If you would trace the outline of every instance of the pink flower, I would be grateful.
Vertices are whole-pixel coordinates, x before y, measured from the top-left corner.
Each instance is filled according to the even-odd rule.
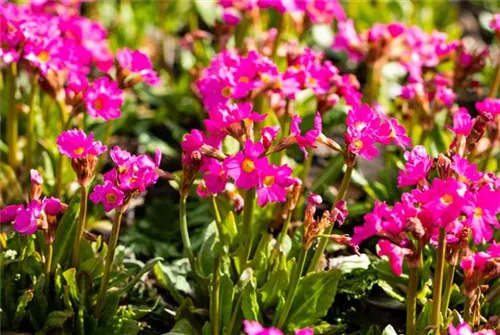
[[[207,188],[210,193],[215,194],[221,193],[225,190],[228,179],[227,171],[222,163],[214,159],[209,159],[208,162],[203,164],[203,170],[209,172],[203,176]]]
[[[366,132],[364,133],[359,132],[354,134],[353,132],[354,136],[348,133],[345,134],[345,140],[348,145],[349,151],[364,158],[368,160],[372,160],[379,154],[379,150],[374,146],[375,142],[375,138],[370,134]]]
[[[28,43],[25,47],[25,54],[24,58],[30,61],[32,65],[38,68],[43,75],[46,75],[49,70],[58,71],[62,69],[63,65],[61,45],[61,41],[57,39],[43,39],[39,44]]]
[[[460,324],[455,328],[452,323],[449,328],[449,335],[496,335],[496,334],[495,330],[489,329],[484,329],[476,332],[475,333],[467,322],[464,322]]]
[[[14,204],[16,205],[11,205],[7,206],[0,210],[0,224],[5,224],[14,221],[18,213],[21,209],[24,209],[24,206],[20,204]]]
[[[127,152],[116,147],[112,150],[113,154],[112,158],[118,166],[117,170],[118,174],[116,175],[118,182],[117,186],[124,192],[144,192],[146,188],[155,183],[158,178],[158,174],[156,170],[159,166],[161,158],[161,153],[159,149],[156,150],[154,162],[148,155],[131,155]]]
[[[454,155],[452,163],[450,167],[457,175],[458,180],[467,183],[474,183],[480,180],[483,174],[477,171],[477,165],[470,163],[467,159],[463,158],[458,155]]]
[[[500,13],[498,13],[494,15],[492,20],[490,21],[489,26],[493,29],[497,31],[497,32],[500,31]]]
[[[278,167],[273,165],[268,165],[260,170],[260,184],[257,190],[258,197],[257,202],[263,208],[268,202],[285,202],[287,197],[286,188],[294,183],[293,179],[289,177],[292,173],[292,169],[286,165]]]
[[[81,73],[77,72],[70,72],[68,76],[68,83],[66,89],[66,94],[71,98],[73,98],[79,94],[83,94],[86,89],[87,89],[88,85],[88,81],[87,76]]]
[[[365,42],[361,36],[356,32],[353,21],[350,18],[345,21],[338,23],[338,31],[333,42],[332,49],[338,51],[344,51],[348,54],[349,58],[357,62],[363,60],[365,56],[364,44]]]
[[[394,273],[399,277],[402,273],[402,268],[405,256],[409,255],[412,252],[408,249],[399,247],[384,239],[383,239],[378,242],[379,249],[377,253],[380,257],[383,256],[388,256],[390,265]]]
[[[215,108],[208,110],[209,118],[203,121],[209,133],[216,133],[224,130],[230,132],[235,131],[235,128],[242,128],[242,122],[252,122],[254,123],[259,122],[266,118],[267,114],[260,114],[253,111],[253,107],[251,103],[244,103],[240,104],[219,105]]]
[[[389,209],[386,203],[384,203],[377,201],[376,200],[374,208],[372,212],[365,215],[364,220],[365,222],[363,226],[358,226],[354,228],[354,234],[352,238],[352,243],[355,245],[359,245],[365,240],[373,236],[377,235],[377,233],[382,232],[382,222],[383,216],[389,213]]]
[[[233,8],[227,8],[223,10],[223,21],[228,24],[233,26],[238,25],[241,21],[241,16],[238,11]]]
[[[122,205],[125,197],[124,193],[120,189],[114,185],[109,181],[105,181],[104,185],[96,185],[93,191],[89,197],[91,201],[95,204],[102,203],[106,212],[108,212]]]
[[[22,235],[30,235],[34,233],[38,230],[38,222],[42,213],[42,204],[37,200],[32,200],[30,204],[25,208],[20,208],[17,213],[17,215],[14,222],[13,229],[20,233]]]
[[[398,178],[398,187],[405,187],[417,185],[423,182],[426,182],[427,175],[432,167],[432,161],[430,157],[427,153],[425,147],[418,145],[413,148],[411,152],[407,151],[404,155],[406,162],[405,166],[405,170],[400,170]]]
[[[264,127],[261,131],[261,141],[266,149],[270,147],[272,143],[276,138],[278,133],[280,130],[280,126],[273,126],[271,127]]]
[[[82,130],[78,129],[73,129],[61,133],[58,137],[56,141],[60,152],[65,155],[71,158],[76,159],[85,157],[90,155],[97,156],[101,154],[108,149],[99,141],[93,141],[93,133],[91,133],[87,136]]]
[[[244,149],[232,157],[228,157],[224,162],[229,176],[231,176],[235,182],[235,186],[248,190],[259,185],[259,172],[268,165],[267,157],[260,157],[264,150],[262,143],[253,143],[248,139],[245,144]]]
[[[44,211],[47,215],[54,216],[56,216],[63,211],[63,206],[60,200],[54,197],[50,197],[48,198],[44,198],[42,202]]]
[[[86,91],[85,98],[85,104],[88,112],[91,117],[96,118],[100,117],[105,120],[109,120],[119,118],[121,114],[119,110],[123,103],[123,91],[118,87],[118,83],[109,79],[108,77],[101,77],[103,78],[96,79]]]
[[[441,85],[437,87],[435,95],[435,99],[439,100],[447,107],[451,107],[455,101],[456,95],[453,91],[453,90],[447,87]]]
[[[468,203],[463,207],[463,211],[467,216],[465,223],[471,227],[472,231],[472,235],[475,243],[480,244],[483,240],[487,242],[490,241],[493,236],[493,230],[492,226],[497,229],[500,227],[496,216],[500,211],[500,190],[491,190],[488,185],[484,185],[477,193],[468,192],[467,197]]]
[[[487,98],[483,100],[476,102],[476,108],[480,114],[488,120],[492,120],[496,115],[500,114],[500,99],[494,98]]]
[[[300,126],[302,119],[298,115],[294,114],[291,121],[290,130],[291,135],[294,136],[296,142],[300,149],[304,154],[306,160],[308,156],[307,148],[315,148],[315,143],[318,138],[322,132],[322,121],[321,116],[319,112],[317,112],[314,119],[314,128],[306,132],[305,135],[301,135]]]
[[[128,76],[130,75],[138,78],[145,83],[149,85],[156,85],[160,83],[160,80],[157,74],[153,69],[152,63],[147,55],[137,50],[132,51],[128,48],[123,48],[125,49],[118,50],[116,54],[116,58],[121,68],[125,71],[125,75]]]
[[[37,170],[33,169],[31,169],[30,172],[30,179],[32,184],[35,185],[42,185],[43,183],[43,178]]]
[[[406,135],[406,131],[404,127],[398,123],[398,121],[394,118],[390,118],[383,123],[380,129],[380,134],[379,139],[380,143],[387,144],[393,143],[403,148],[407,146],[411,146],[412,142],[411,138]]]
[[[244,330],[247,335],[284,335],[279,329],[274,327],[268,328],[264,328],[258,321],[254,321],[244,320],[243,322],[244,326]],[[301,330],[295,330],[295,335],[314,335],[312,328],[305,328]]]
[[[460,107],[457,112],[453,113],[453,127],[446,126],[447,128],[457,135],[462,135],[466,137],[469,135],[472,129],[475,119],[472,119],[469,113],[466,108]]]

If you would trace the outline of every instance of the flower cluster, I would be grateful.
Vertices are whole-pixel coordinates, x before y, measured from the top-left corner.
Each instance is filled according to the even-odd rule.
[[[57,217],[61,213],[65,211],[67,206],[58,199],[53,197],[45,197],[41,198],[42,192],[43,178],[37,170],[32,169],[30,172],[32,185],[31,190],[31,201],[25,206],[21,204],[10,205],[3,208],[0,212],[0,223],[3,224],[14,222],[13,229],[23,235],[29,235],[34,234],[39,228],[47,233],[47,239],[49,243],[52,243]]]
[[[412,258],[428,241],[435,242],[440,227],[445,228],[447,241],[451,249],[454,244],[462,245],[470,232],[475,243],[489,242],[493,236],[493,228],[498,228],[499,224],[496,216],[500,211],[500,189],[496,187],[498,178],[492,174],[478,172],[477,167],[458,155],[453,156],[451,160],[441,155],[437,160],[437,164],[433,164],[430,157],[422,146],[417,146],[410,152],[405,153],[406,163],[404,171],[400,171],[398,182],[400,187],[415,186],[419,187],[403,194],[400,202],[396,202],[391,209],[387,204],[377,202],[373,211],[365,216],[365,225],[355,228],[353,242],[358,245],[364,240],[376,234],[384,239],[379,242],[379,255],[388,256],[395,273],[400,275],[404,258],[408,259],[411,265]],[[437,169],[440,177],[429,181],[430,174]]]
[[[244,320],[244,330],[247,335],[283,335],[283,332],[277,328],[273,327],[269,328],[265,328],[260,324],[256,321],[252,321]],[[303,328],[305,329],[295,331],[295,335],[314,335],[312,328]]]
[[[495,242],[493,242],[486,251],[483,251],[475,253],[468,252],[461,260],[460,265],[464,273],[464,290],[467,295],[473,295],[475,290],[486,280],[493,279],[500,276],[500,245]]]
[[[154,160],[146,155],[133,155],[126,151],[116,146],[110,152],[110,156],[116,167],[109,171],[103,175],[104,184],[95,186],[93,191],[90,195],[90,200],[96,204],[102,203],[106,211],[110,211],[118,207],[126,205],[130,199],[134,195],[145,191],[147,187],[155,183],[158,178],[158,174],[157,170],[159,167],[161,159],[161,152],[157,149]]]
[[[454,325],[450,325],[449,330],[449,335],[494,335],[498,334],[494,330],[490,329],[486,329],[475,332],[471,327],[470,325],[465,322],[464,322],[455,327]]]
[[[344,21],[346,16],[344,11],[338,0],[219,0],[219,4],[224,8],[223,15],[224,22],[230,25],[236,25],[240,23],[242,15],[249,13],[249,15],[259,9],[267,9],[272,8],[281,13],[289,12],[292,17],[305,16],[313,23],[330,23],[335,19],[339,21]]]
[[[72,3],[60,6],[51,1],[39,1],[28,4],[1,3],[0,8],[2,44],[0,48],[0,66],[4,67],[16,62],[27,69],[35,78],[42,77],[43,88],[56,98],[74,107],[75,113],[85,108],[91,117],[108,120],[117,118],[122,114],[119,110],[123,103],[123,89],[128,88],[141,81],[151,85],[157,84],[159,80],[148,57],[140,51],[132,51],[127,48],[117,51],[117,81],[111,79],[106,75],[92,81],[91,76],[93,67],[104,73],[109,73],[113,69],[114,58],[107,40],[107,32],[101,24],[79,15],[78,7]]]

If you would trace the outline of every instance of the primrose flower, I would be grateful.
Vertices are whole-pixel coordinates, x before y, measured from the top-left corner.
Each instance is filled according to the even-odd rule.
[[[242,129],[241,123],[244,122],[246,127],[248,122],[253,123],[259,122],[266,118],[267,114],[260,114],[253,111],[253,107],[251,103],[244,103],[238,104],[219,105],[215,108],[209,109],[208,113],[210,117],[204,121],[206,128],[209,133],[216,133],[221,131],[225,131],[232,134],[236,137],[240,137],[246,131]]]
[[[399,176],[397,177],[398,183],[398,187],[406,187],[426,183],[427,176],[432,166],[432,160],[426,151],[425,147],[418,145],[413,148],[411,152],[409,151],[405,152],[404,157],[406,161],[405,169],[399,171]]]
[[[497,32],[500,31],[500,13],[498,13],[494,15],[492,20],[490,21],[489,26],[493,29],[497,31]]]
[[[466,108],[460,107],[453,115],[453,127],[447,126],[448,129],[452,131],[456,135],[462,135],[466,138],[470,133],[474,124],[474,119],[472,119],[469,113]]]
[[[476,332],[472,330],[471,326],[466,322],[463,322],[456,327],[452,324],[450,324],[448,331],[449,331],[449,335],[495,335],[496,333],[494,330],[490,329],[484,329]]]
[[[476,102],[476,108],[480,114],[488,120],[492,120],[496,115],[500,114],[500,99],[494,98],[487,98],[483,100]]]
[[[248,190],[259,185],[259,174],[261,170],[268,166],[268,162],[267,157],[260,157],[264,151],[264,147],[261,142],[255,143],[248,139],[245,143],[244,149],[235,155],[236,156],[226,158],[224,162],[229,176],[231,176],[235,182],[235,186]]]
[[[25,48],[25,54],[24,58],[30,61],[32,65],[38,68],[43,75],[46,75],[49,70],[58,71],[62,69],[63,65],[63,61],[61,57],[63,50],[61,50],[61,42],[55,39],[51,40],[45,39],[40,43],[36,44],[28,43]]]
[[[108,77],[101,77],[103,78],[96,79],[89,87],[86,91],[85,98],[85,104],[88,112],[91,117],[96,118],[100,117],[105,120],[109,120],[118,118],[122,115],[119,109],[123,103],[123,91],[118,87],[118,83],[109,79]]]
[[[293,115],[290,127],[290,132],[300,149],[304,154],[306,160],[308,156],[307,148],[315,148],[315,143],[318,138],[322,132],[322,121],[320,113],[316,113],[314,120],[314,128],[309,130],[303,135],[301,135],[300,126],[302,120],[297,114]]]
[[[390,118],[383,123],[380,130],[380,134],[379,139],[380,143],[384,144],[388,144],[393,143],[403,148],[412,144],[412,140],[406,135],[406,131],[404,127],[394,118]]]
[[[222,163],[215,159],[208,159],[207,163],[203,163],[202,170],[209,172],[203,176],[205,183],[206,187],[211,194],[217,194],[222,192],[225,190],[228,179],[227,171],[225,167]]]
[[[264,127],[261,131],[261,141],[266,149],[270,147],[272,143],[276,138],[279,131],[280,131],[280,127],[278,126],[274,126],[270,127]]]
[[[465,183],[475,183],[479,181],[483,174],[477,171],[477,165],[470,163],[467,159],[463,158],[458,155],[454,155],[452,163],[450,166],[453,171],[457,174],[457,179]]]
[[[497,229],[500,227],[496,216],[500,211],[500,190],[491,190],[488,185],[484,185],[477,193],[467,192],[468,203],[463,207],[463,211],[467,216],[465,223],[471,227],[473,239],[475,243],[480,244],[483,240],[487,242],[490,241],[493,236],[493,228]]]
[[[244,330],[247,335],[283,335],[283,332],[277,328],[273,327],[269,328],[264,328],[258,321],[254,321],[244,320],[243,322],[244,326]],[[304,329],[295,331],[295,335],[314,335],[312,328],[306,328]]]
[[[123,72],[124,77],[131,76],[149,85],[155,85],[159,84],[160,80],[157,74],[153,69],[152,63],[147,55],[137,50],[132,51],[128,48],[123,48],[125,49],[118,50],[116,54],[116,59],[117,59],[121,69]]]
[[[81,73],[77,72],[70,72],[68,76],[68,81],[66,89],[66,93],[68,97],[73,98],[77,97],[75,96],[83,95],[88,86],[88,81],[87,76]]]
[[[410,249],[402,248],[386,240],[383,239],[378,242],[378,250],[377,254],[380,256],[388,256],[391,268],[396,275],[399,276],[402,274],[402,268],[405,256],[411,254]]]
[[[94,141],[93,133],[91,133],[87,136],[83,130],[77,129],[73,129],[61,133],[58,137],[56,141],[60,152],[65,155],[71,158],[76,159],[82,158],[90,155],[97,156],[101,154],[108,149],[99,141]]]
[[[356,32],[352,18],[338,23],[338,31],[333,42],[332,49],[336,51],[344,51],[348,54],[349,58],[357,62],[363,60],[365,56],[366,50],[364,50],[364,39]]]
[[[286,165],[281,166],[279,167],[269,164],[260,171],[260,184],[257,189],[257,203],[263,208],[268,202],[285,202],[287,197],[286,188],[294,184],[294,180],[290,176],[292,173],[292,169]]]
[[[41,202],[37,200],[32,200],[30,204],[25,208],[20,208],[18,211],[14,222],[13,229],[20,233],[22,235],[30,235],[34,233],[38,230],[40,217],[41,217],[43,208]]]
[[[122,191],[111,182],[106,180],[103,185],[96,185],[93,191],[89,197],[91,201],[95,204],[102,203],[106,212],[108,212],[122,205],[124,201],[125,195]]]
[[[0,210],[0,224],[5,224],[14,221],[18,213],[21,209],[24,209],[24,206],[20,204],[13,204],[15,205],[11,205],[7,206]]]

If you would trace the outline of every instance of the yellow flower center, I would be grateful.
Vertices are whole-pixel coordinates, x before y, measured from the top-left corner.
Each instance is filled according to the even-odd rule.
[[[82,147],[78,147],[78,148],[73,150],[73,151],[76,155],[80,155],[84,153],[83,152],[86,150]]]
[[[101,98],[97,98],[94,102],[94,108],[98,110],[102,109],[103,105],[103,101],[102,103]]]
[[[454,198],[451,194],[446,194],[441,197],[441,202],[446,205],[450,205],[453,202]]]
[[[247,83],[249,82],[249,78],[245,76],[241,76],[243,77],[240,77],[238,81],[242,83]]]
[[[112,193],[108,193],[106,196],[106,198],[107,202],[111,203],[115,203],[117,199],[117,196],[116,195]]]
[[[266,176],[263,181],[263,184],[267,187],[269,187],[273,185],[275,181],[275,177],[273,176]]]
[[[221,93],[223,97],[228,98],[231,96],[232,92],[232,88],[229,86],[227,86],[222,89]]]
[[[469,182],[469,179],[466,177],[462,175],[458,175],[458,180],[464,182]]]
[[[316,86],[317,84],[317,80],[315,78],[311,77],[309,77],[307,81],[310,86]]]
[[[480,218],[483,216],[483,212],[482,208],[478,207],[476,207],[474,211],[474,216],[479,219]]]
[[[48,52],[44,51],[43,51],[39,53],[37,57],[41,63],[42,62],[45,63],[49,61],[50,59],[50,54]]]
[[[244,172],[250,173],[254,171],[255,169],[255,165],[253,161],[251,159],[247,158],[243,160],[242,164],[242,168]]]
[[[396,136],[395,132],[393,131],[395,130],[391,130],[391,133],[389,134],[389,138],[395,138]]]
[[[271,80],[271,77],[269,75],[265,74],[261,74],[260,78],[261,80],[264,84],[268,84]]]
[[[361,140],[357,139],[353,141],[353,144],[355,148],[359,150],[363,148],[363,142]]]

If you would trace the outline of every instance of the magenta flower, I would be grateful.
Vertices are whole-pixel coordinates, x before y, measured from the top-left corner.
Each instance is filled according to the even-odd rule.
[[[283,335],[283,332],[277,328],[274,327],[268,328],[263,327],[258,321],[254,321],[244,320],[243,322],[244,326],[244,330],[247,335]],[[301,330],[295,330],[295,335],[314,335],[312,328],[305,328]]]
[[[457,179],[463,182],[468,183],[474,183],[479,181],[482,177],[482,173],[478,172],[475,164],[470,163],[467,159],[463,158],[458,155],[454,155],[452,163],[450,167],[457,175]]]
[[[498,14],[494,14],[493,19],[490,21],[489,26],[493,29],[497,31],[497,32],[500,31],[500,13],[496,13]]]
[[[77,129],[73,129],[61,133],[58,137],[56,141],[60,152],[65,155],[71,158],[76,159],[82,158],[90,155],[97,156],[103,153],[107,150],[107,147],[102,145],[101,141],[93,141],[93,133],[91,133],[87,136],[83,130]]]
[[[119,188],[114,185],[109,181],[105,181],[104,185],[96,185],[93,191],[89,197],[91,201],[95,204],[102,203],[106,212],[108,212],[122,205],[125,197],[125,195]]]
[[[209,172],[203,176],[207,188],[210,193],[215,194],[220,193],[225,190],[228,179],[227,170],[225,169],[223,164],[215,159],[207,159],[207,162],[202,165],[202,170]]]
[[[448,331],[449,331],[449,335],[496,335],[495,331],[491,329],[486,329],[475,332],[467,322],[463,322],[456,327],[452,324],[450,324]]]
[[[30,61],[32,65],[38,68],[43,75],[46,75],[49,70],[57,71],[61,70],[63,66],[63,62],[61,58],[63,50],[61,50],[61,41],[56,39],[43,39],[40,43],[36,44],[28,43],[25,47],[25,54],[24,58]]]
[[[447,107],[451,107],[455,101],[456,95],[453,91],[453,90],[447,87],[439,85],[436,90],[435,97],[435,99],[440,101]]]
[[[425,147],[418,145],[413,148],[411,152],[407,151],[404,155],[406,162],[405,166],[405,170],[400,170],[397,178],[398,182],[398,187],[406,187],[411,186],[418,185],[422,183],[426,183],[427,179],[427,175],[432,167],[432,161],[430,157],[426,151]]]
[[[60,200],[54,197],[50,197],[48,198],[44,198],[42,202],[44,211],[47,215],[52,216],[56,216],[63,211],[63,206]]]
[[[446,126],[451,131],[456,135],[462,135],[466,137],[469,135],[472,129],[475,119],[472,119],[469,113],[466,108],[460,107],[453,115],[453,127]]]
[[[374,208],[372,212],[368,213],[364,216],[364,222],[365,222],[363,226],[358,226],[354,228],[354,234],[352,238],[352,243],[355,245],[359,245],[365,240],[371,237],[376,235],[380,232],[383,232],[382,227],[382,222],[384,216],[390,213],[389,209],[386,203],[377,201],[376,200]]]
[[[119,109],[123,103],[123,91],[118,87],[118,83],[109,79],[108,77],[102,77],[94,81],[86,91],[85,98],[85,104],[88,112],[91,117],[96,118],[100,117],[105,120],[109,120],[118,118],[122,115]]]
[[[290,176],[292,173],[292,169],[286,165],[278,167],[270,164],[260,170],[260,184],[257,189],[257,196],[258,194],[257,203],[263,208],[268,202],[285,202],[287,197],[286,188],[294,184],[294,180]]]
[[[405,256],[409,255],[412,252],[408,249],[402,248],[386,240],[383,239],[378,242],[378,250],[377,254],[381,257],[383,256],[387,256],[392,270],[397,276],[401,276],[402,272],[402,268]]]
[[[227,8],[223,10],[223,21],[228,24],[233,26],[238,25],[241,21],[241,16],[237,10],[233,8]]]
[[[407,146],[411,146],[412,142],[411,138],[406,135],[406,131],[404,127],[398,123],[398,121],[394,118],[390,118],[383,123],[380,129],[379,142],[383,144],[388,144],[393,143],[403,148]]]
[[[123,48],[125,49],[118,50],[116,54],[116,58],[121,68],[125,71],[125,75],[128,76],[130,75],[138,78],[145,83],[149,85],[156,85],[160,83],[160,80],[157,74],[153,69],[152,63],[147,55],[137,50],[132,51],[128,48]]]
[[[32,184],[35,185],[42,185],[43,183],[43,178],[38,171],[34,169],[30,169],[30,179]]]
[[[301,135],[300,126],[302,120],[297,114],[293,115],[290,127],[290,134],[294,137],[296,142],[300,149],[304,154],[306,160],[308,156],[307,148],[315,148],[315,143],[318,138],[322,132],[322,121],[321,116],[319,112],[317,112],[314,119],[314,128],[309,130],[303,135]]]
[[[265,148],[269,148],[274,140],[276,139],[277,135],[280,130],[280,126],[274,126],[270,127],[264,127],[261,131],[261,141],[263,144]]]
[[[7,206],[0,210],[0,224],[5,224],[14,221],[18,213],[21,209],[24,209],[24,206],[20,204],[13,204],[15,205],[11,205]]]
[[[491,190],[486,184],[477,193],[467,192],[467,204],[463,207],[463,211],[467,216],[465,223],[471,227],[473,239],[475,243],[480,244],[483,240],[487,242],[490,241],[493,236],[493,227],[498,230],[499,224],[496,216],[500,211],[500,190]]]
[[[372,160],[379,154],[379,150],[374,146],[375,142],[375,139],[372,134],[366,133],[368,132],[363,133],[359,132],[352,135],[348,133],[345,134],[345,140],[348,147],[349,151],[364,158],[368,160]]]
[[[20,208],[17,213],[17,215],[14,222],[13,229],[20,233],[22,235],[30,235],[34,233],[38,230],[38,222],[42,213],[42,203],[37,200],[32,200],[30,204],[25,208]]]
[[[263,170],[268,164],[267,157],[260,157],[264,150],[264,146],[259,141],[257,144],[247,139],[243,150],[236,154],[235,156],[226,158],[224,164],[228,172],[228,175],[232,177],[236,186],[248,190],[259,185],[259,172]]]
[[[68,81],[66,89],[66,93],[68,97],[73,98],[78,95],[84,93],[88,86],[88,81],[87,76],[81,73],[77,72],[70,72],[68,76]]]
[[[492,120],[496,115],[500,114],[500,99],[494,98],[487,98],[481,101],[477,102],[476,103],[476,108],[480,114],[488,120]]]
[[[209,133],[216,133],[221,131],[234,132],[236,127],[241,129],[243,122],[252,122],[254,123],[259,122],[266,118],[267,114],[260,114],[252,111],[253,107],[251,103],[244,103],[240,104],[219,105],[215,108],[208,110],[209,118],[203,121]]]
[[[353,21],[350,19],[338,23],[338,31],[333,42],[332,49],[338,51],[344,51],[348,54],[349,58],[354,60],[354,61],[358,62],[364,59],[366,50],[364,50],[364,46],[365,42],[363,38],[356,32]]]

